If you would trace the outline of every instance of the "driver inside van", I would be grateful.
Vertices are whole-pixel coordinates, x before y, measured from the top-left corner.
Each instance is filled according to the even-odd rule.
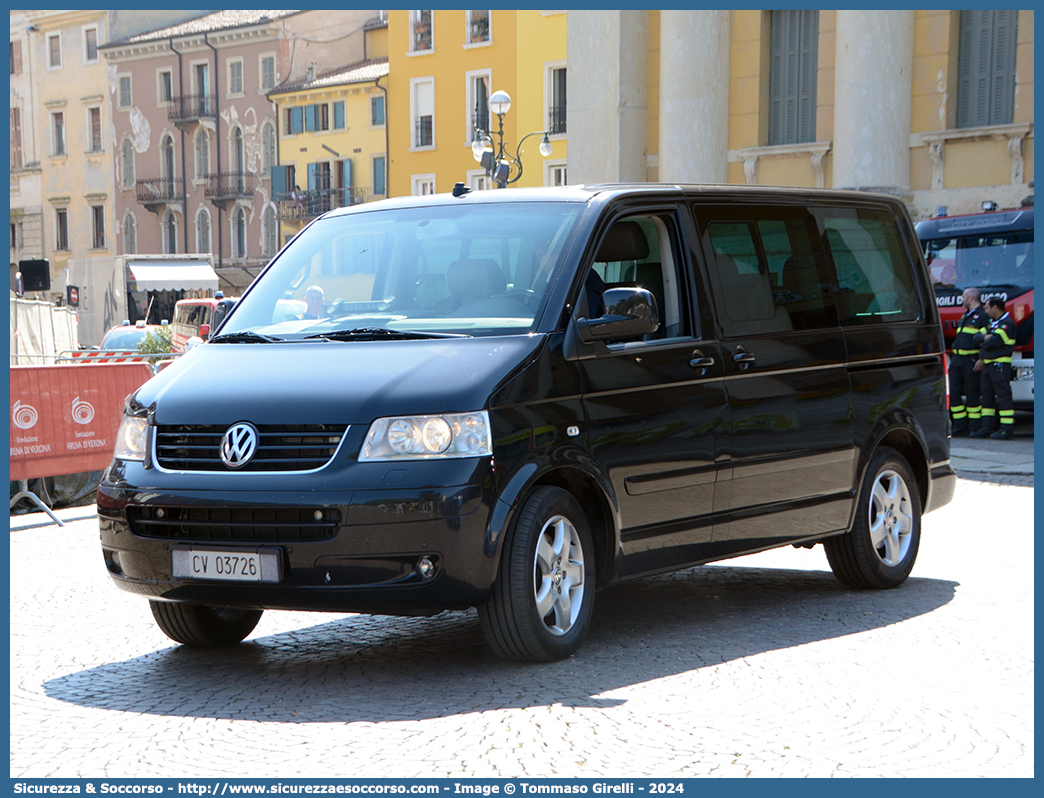
[[[304,313],[299,317],[302,319],[318,319],[323,318],[323,311],[324,291],[321,286],[313,285],[307,288],[305,293],[306,309]]]

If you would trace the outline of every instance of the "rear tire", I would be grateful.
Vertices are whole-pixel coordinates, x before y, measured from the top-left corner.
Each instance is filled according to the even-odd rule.
[[[595,585],[594,551],[586,517],[574,497],[565,490],[554,487],[540,487],[526,499],[504,544],[498,575],[489,601],[478,609],[487,642],[496,654],[505,659],[520,661],[553,661],[567,658],[579,648],[587,632],[593,608]]]
[[[262,616],[263,610],[232,609],[193,604],[150,601],[151,610],[157,625],[170,639],[188,646],[207,647],[219,647],[237,644],[249,635]]]
[[[921,499],[908,462],[895,449],[881,448],[874,455],[867,469],[859,495],[854,525],[849,533],[824,540],[824,546],[831,569],[838,580],[852,588],[891,589],[900,586],[911,573],[918,552],[921,526]]]

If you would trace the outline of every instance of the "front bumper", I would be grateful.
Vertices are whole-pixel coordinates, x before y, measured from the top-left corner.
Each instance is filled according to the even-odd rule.
[[[1012,363],[1012,378],[1011,385],[1013,402],[1016,409],[1032,411],[1034,399],[1034,359],[1014,359]]]
[[[156,599],[245,608],[358,612],[401,615],[430,615],[446,609],[461,609],[484,603],[496,575],[497,534],[490,524],[496,499],[490,480],[474,479],[458,487],[307,491],[144,489],[110,477],[115,473],[111,467],[97,493],[102,554],[111,579],[122,589]],[[230,582],[173,578],[171,548],[182,547],[240,552],[275,549],[281,561],[280,582]],[[212,519],[273,517],[273,513],[292,510],[305,518],[315,510],[338,521],[321,539],[287,539],[286,530],[251,526],[250,522],[224,526]],[[154,524],[158,515],[165,519],[207,517],[208,522]],[[435,565],[434,574],[426,579],[415,566],[423,557]]]

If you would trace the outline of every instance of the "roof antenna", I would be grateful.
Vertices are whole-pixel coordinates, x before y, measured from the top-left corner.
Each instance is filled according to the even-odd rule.
[[[466,186],[464,182],[456,182],[452,191],[452,196],[458,198],[463,196],[472,191],[471,187]]]

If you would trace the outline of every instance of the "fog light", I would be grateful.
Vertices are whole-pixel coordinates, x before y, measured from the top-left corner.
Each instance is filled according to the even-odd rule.
[[[158,508],[155,513],[156,517],[161,519],[165,517],[165,510],[162,508]]]
[[[434,576],[435,570],[435,564],[427,557],[422,557],[416,564],[415,569],[422,579],[426,580]]]
[[[313,519],[318,522],[323,520],[323,513],[320,509],[313,512]]]

